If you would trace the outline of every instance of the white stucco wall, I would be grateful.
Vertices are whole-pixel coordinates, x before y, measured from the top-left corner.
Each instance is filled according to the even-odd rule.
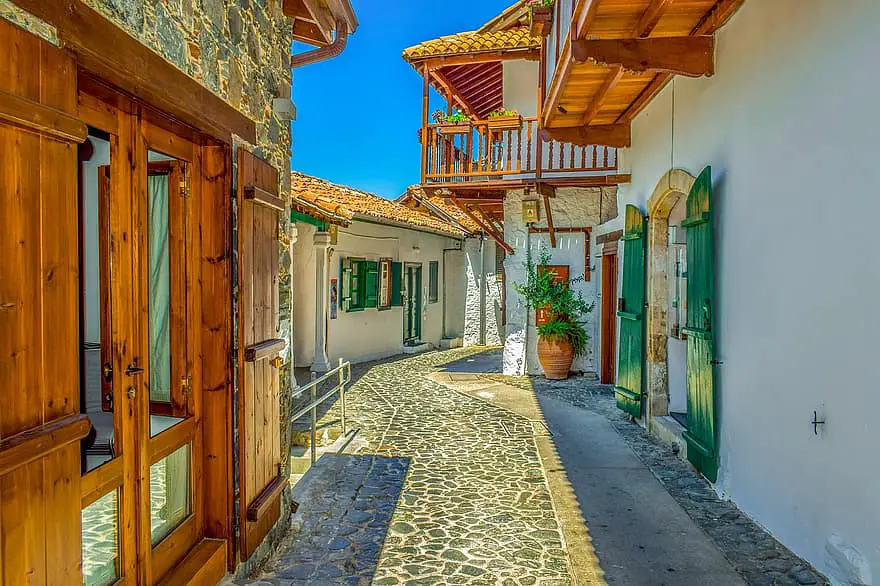
[[[334,252],[329,262],[329,279],[340,279],[340,258],[353,257],[375,260],[390,258],[396,262],[422,264],[422,341],[438,346],[443,334],[444,273],[443,266],[444,249],[459,249],[458,240],[440,235],[356,220],[350,227],[339,229],[338,245],[331,246]],[[353,362],[362,362],[400,354],[403,350],[404,308],[393,307],[385,310],[369,309],[357,312],[346,312],[337,307],[337,319],[329,321],[327,347],[330,363],[334,364],[340,357]],[[314,361],[315,250],[313,244],[314,228],[299,223],[300,236],[295,248],[294,275],[300,279],[294,281],[295,331],[295,346],[297,365],[306,366]],[[429,271],[430,260],[440,262],[438,302],[428,303]]]
[[[457,250],[446,250],[444,257],[444,263],[440,266],[444,274],[443,285],[444,289],[445,311],[444,338],[453,339],[460,339],[464,337],[465,324],[466,286],[466,273],[465,252]]]
[[[507,299],[507,324],[505,329],[504,372],[508,374],[522,373],[525,365],[529,374],[544,374],[536,355],[537,335],[535,325],[534,307],[527,314],[525,301],[513,288],[513,283],[523,283],[526,279],[525,263],[527,258],[527,247],[531,247],[533,261],[537,262],[540,249],[545,248],[552,253],[551,263],[569,265],[571,279],[583,275],[588,270],[592,271],[590,281],[576,284],[574,288],[587,302],[596,304],[594,311],[586,316],[584,324],[589,336],[587,354],[575,360],[572,368],[574,372],[597,372],[597,358],[599,314],[596,261],[592,254],[596,250],[594,240],[590,248],[590,267],[586,266],[583,233],[557,234],[557,248],[551,248],[548,234],[529,234],[522,218],[522,201],[539,198],[534,192],[527,195],[521,190],[507,191],[505,202],[505,240],[516,252],[505,259]],[[604,194],[599,188],[566,188],[557,190],[556,197],[550,199],[555,228],[591,228],[598,225],[604,198],[613,197],[613,190],[606,190]],[[537,228],[547,228],[546,217],[542,207]]]
[[[299,367],[308,367],[315,361],[316,299],[316,250],[314,244],[315,227],[298,221],[296,225],[298,237],[294,247],[294,256],[292,264],[293,312],[293,339],[294,363]]]
[[[465,346],[470,346],[482,344],[489,345],[502,345],[501,321],[502,287],[497,281],[495,264],[496,244],[492,239],[487,238],[481,242],[481,238],[469,238],[464,241],[466,285],[466,292],[463,341]],[[481,296],[481,287],[485,287],[485,294]],[[480,309],[485,303],[485,311]]]
[[[876,450],[880,440],[876,417],[880,371],[876,353],[879,320],[880,258],[874,253],[880,205],[876,190],[880,180],[880,116],[876,113],[880,81],[875,74],[880,53],[880,4],[874,0],[768,0],[747,3],[718,35],[717,74],[710,79],[676,79],[633,124],[633,147],[627,155],[633,182],[620,188],[620,204],[635,203],[643,209],[659,178],[673,165],[695,174],[712,164],[715,183],[717,358],[725,363],[717,369],[720,465],[719,490],[837,583],[874,583],[870,573],[880,574],[880,475]],[[828,422],[816,437],[811,424],[814,409]],[[838,564],[841,548],[852,548],[853,564]],[[621,219],[602,227],[619,228]]]

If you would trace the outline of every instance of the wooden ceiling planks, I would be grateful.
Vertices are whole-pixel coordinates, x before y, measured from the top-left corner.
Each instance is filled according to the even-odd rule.
[[[572,39],[606,40],[627,39],[650,39],[714,34],[743,4],[745,0],[582,0],[576,5],[572,28],[576,33],[566,39],[543,116],[544,127],[548,129],[561,129],[587,125],[596,126],[629,123],[671,79],[671,73],[653,71],[635,72],[616,64],[598,64],[590,60],[583,63],[574,62],[571,47]]]
[[[448,87],[459,104],[467,104],[466,112],[480,119],[485,119],[489,113],[501,107],[503,103],[503,66],[501,62],[491,62],[469,65],[459,65],[444,67],[436,71],[440,73],[447,83]]]

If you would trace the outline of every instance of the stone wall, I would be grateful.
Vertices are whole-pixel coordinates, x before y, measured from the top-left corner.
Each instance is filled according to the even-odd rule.
[[[480,238],[468,238],[463,247],[465,254],[466,288],[464,335],[464,346],[478,345],[482,343],[489,345],[499,345],[503,342],[500,330],[502,289],[496,278],[495,253],[495,242],[488,238],[481,244]],[[481,288],[485,288],[485,296],[481,295]]]
[[[599,326],[597,275],[595,271],[596,240],[591,241],[589,267],[584,256],[583,234],[557,234],[557,248],[551,248],[548,234],[529,234],[527,227],[522,221],[522,201],[540,199],[536,193],[527,194],[521,190],[507,191],[505,202],[505,241],[514,248],[514,254],[507,256],[504,263],[506,278],[506,316],[504,362],[504,374],[543,374],[542,369],[537,359],[537,333],[534,323],[534,308],[528,308],[523,299],[513,288],[513,283],[523,283],[526,279],[525,264],[530,250],[535,262],[542,247],[552,253],[551,263],[569,265],[572,279],[591,271],[591,281],[578,283],[575,287],[589,303],[597,303],[594,311],[587,315],[584,323],[589,337],[586,355],[575,360],[572,369],[576,372],[595,373],[598,367],[596,354]],[[556,197],[550,199],[555,228],[592,228],[617,216],[617,189],[613,188],[564,188],[557,190]],[[542,205],[539,222],[533,227],[547,228],[546,216]]]

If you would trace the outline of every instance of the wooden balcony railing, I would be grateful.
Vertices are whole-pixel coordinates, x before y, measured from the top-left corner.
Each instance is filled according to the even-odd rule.
[[[543,176],[559,176],[563,174],[594,174],[617,171],[617,149],[601,146],[578,146],[567,143],[541,141],[539,136],[537,117],[474,121],[466,124],[429,124],[422,134],[424,158],[423,165],[423,183],[451,183],[498,180],[532,179]]]

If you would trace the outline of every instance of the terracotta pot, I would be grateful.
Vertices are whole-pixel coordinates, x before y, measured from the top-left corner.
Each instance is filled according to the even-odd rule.
[[[559,342],[539,337],[537,345],[537,352],[539,360],[544,370],[546,378],[552,380],[564,380],[568,378],[574,358],[574,350],[571,344],[567,342]]]

